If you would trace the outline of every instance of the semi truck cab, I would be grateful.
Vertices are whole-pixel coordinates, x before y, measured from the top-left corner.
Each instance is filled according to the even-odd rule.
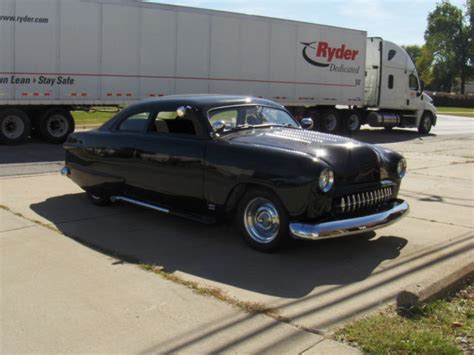
[[[367,41],[366,75],[364,104],[367,109],[367,113],[365,122],[374,127],[382,127],[389,129],[396,127],[418,128],[420,133],[427,134],[436,123],[436,110],[430,97],[423,93],[423,84],[418,75],[414,63],[406,51],[395,43],[381,39],[383,38],[371,37]]]

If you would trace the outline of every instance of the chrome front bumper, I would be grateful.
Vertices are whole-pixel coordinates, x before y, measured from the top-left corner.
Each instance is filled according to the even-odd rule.
[[[399,200],[393,203],[390,209],[385,211],[365,216],[355,218],[331,221],[318,224],[297,223],[290,223],[290,233],[294,238],[314,240],[334,238],[363,233],[368,231],[372,231],[378,229],[388,226],[398,221],[408,214],[409,206],[407,202]]]

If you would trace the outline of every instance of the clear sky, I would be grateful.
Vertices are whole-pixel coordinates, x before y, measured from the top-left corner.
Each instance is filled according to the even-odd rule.
[[[369,36],[379,36],[399,44],[423,44],[428,13],[434,10],[438,1],[434,0],[286,0],[229,0],[225,1],[207,0],[175,0],[159,1],[151,0],[151,2],[157,2],[236,12],[257,15],[275,17],[363,30],[367,31]],[[465,10],[465,0],[450,0],[451,3]]]

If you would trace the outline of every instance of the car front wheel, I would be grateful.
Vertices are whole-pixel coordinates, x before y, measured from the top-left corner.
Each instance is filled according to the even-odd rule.
[[[277,197],[272,193],[265,190],[256,189],[247,192],[240,202],[237,211],[237,223],[241,234],[245,242],[253,248],[262,251],[271,251],[280,247],[289,240],[288,231],[288,217],[286,211]]]

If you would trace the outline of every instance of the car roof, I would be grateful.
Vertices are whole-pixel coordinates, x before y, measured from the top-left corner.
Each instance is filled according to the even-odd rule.
[[[188,105],[199,109],[202,111],[206,111],[213,108],[226,106],[243,105],[251,105],[251,104],[268,106],[282,108],[283,106],[275,102],[261,98],[257,98],[249,96],[237,95],[216,95],[206,94],[200,95],[196,94],[194,95],[172,95],[155,98],[146,99],[129,106],[131,108],[136,108],[142,106],[147,106],[155,104],[160,104],[174,106],[184,106]]]

